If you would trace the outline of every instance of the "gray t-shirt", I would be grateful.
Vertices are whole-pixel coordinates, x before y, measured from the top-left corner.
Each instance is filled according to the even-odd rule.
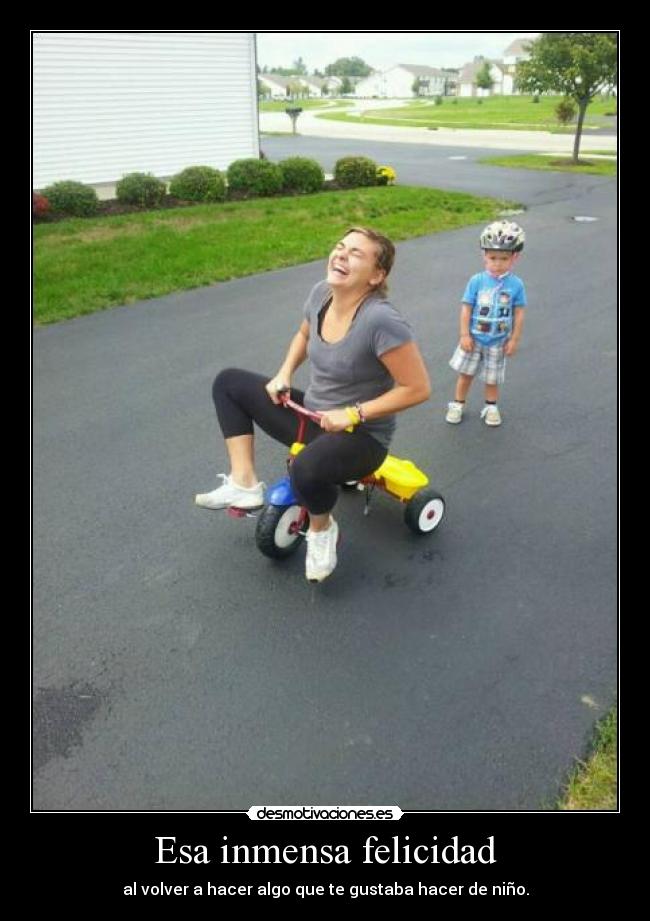
[[[304,405],[311,410],[323,410],[342,407],[371,400],[392,389],[395,381],[379,359],[384,352],[413,340],[414,334],[408,322],[382,295],[370,294],[361,305],[346,335],[338,342],[326,343],[319,333],[319,313],[332,297],[331,287],[324,280],[313,288],[305,304],[304,315],[310,326],[308,351],[311,367],[310,381],[305,396]],[[386,447],[389,446],[396,425],[395,416],[391,415],[364,423],[361,428]]]

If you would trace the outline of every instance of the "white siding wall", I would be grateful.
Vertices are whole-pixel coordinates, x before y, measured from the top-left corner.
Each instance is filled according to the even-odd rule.
[[[354,95],[363,98],[376,96],[384,98],[387,94],[385,73],[375,73],[360,81],[356,86],[354,91]],[[340,87],[336,92],[340,95]]]
[[[398,65],[375,77],[371,76],[358,84],[357,95],[378,95],[390,98],[414,98],[412,87],[416,77],[412,72],[404,69]],[[423,78],[429,82],[428,96],[433,96],[444,93],[444,78],[433,75]],[[377,81],[373,84],[369,81]]]
[[[399,67],[396,67],[389,70],[386,74],[386,95],[390,98],[413,98],[413,93],[412,88],[415,77],[413,74]]]
[[[73,179],[89,183],[112,182],[133,171],[149,172],[165,178],[190,165],[209,165],[224,170],[234,159],[259,156],[254,39],[253,32],[120,33],[64,32],[34,32],[33,41],[33,184],[36,189],[58,180]]]

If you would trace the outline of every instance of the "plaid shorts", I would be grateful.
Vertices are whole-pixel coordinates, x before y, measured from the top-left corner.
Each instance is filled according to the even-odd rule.
[[[470,353],[463,350],[458,346],[449,363],[452,368],[459,373],[471,376],[475,376],[480,367],[480,378],[488,384],[503,384],[505,376],[506,357],[504,353],[504,342],[491,346],[486,346],[475,342],[474,350]]]

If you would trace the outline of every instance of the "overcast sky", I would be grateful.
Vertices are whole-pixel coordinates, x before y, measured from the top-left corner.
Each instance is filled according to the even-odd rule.
[[[321,70],[340,57],[360,57],[374,69],[382,70],[399,63],[425,65],[436,67],[460,67],[478,54],[490,58],[500,58],[509,44],[517,38],[529,38],[540,34],[533,32],[257,32],[257,57],[259,67],[290,66],[298,57],[302,57],[309,72],[317,69]]]

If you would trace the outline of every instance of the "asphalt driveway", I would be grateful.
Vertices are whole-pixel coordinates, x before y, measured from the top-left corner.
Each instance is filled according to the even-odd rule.
[[[616,182],[598,177],[502,170],[449,159],[449,150],[390,144],[390,156],[368,141],[362,151],[396,167],[400,182],[458,188],[522,201],[528,242],[520,267],[530,301],[521,352],[511,361],[501,403],[504,425],[490,430],[479,421],[480,392],[473,393],[465,422],[453,428],[443,420],[455,377],[447,362],[455,344],[459,299],[468,276],[480,268],[476,226],[400,243],[391,288],[394,301],[413,321],[435,387],[432,400],[402,416],[392,452],[419,462],[448,500],[448,519],[431,537],[418,538],[405,528],[398,505],[379,495],[366,519],[360,495],[343,495],[337,516],[342,528],[341,562],[335,576],[319,587],[304,582],[302,553],[282,564],[261,557],[254,545],[253,523],[194,508],[193,493],[210,489],[226,463],[209,395],[216,371],[231,364],[273,373],[301,316],[302,302],[323,273],[323,261],[153,300],[44,328],[34,332],[34,807],[39,810],[179,810],[246,809],[254,804],[395,804],[404,809],[526,810],[551,804],[575,757],[583,754],[594,723],[614,700],[617,679],[616,448],[617,429]],[[349,147],[336,141],[300,137],[290,150],[318,157],[327,169]],[[261,435],[259,472],[268,481],[282,473],[284,451]],[[292,139],[268,138],[262,146],[272,159],[283,157]],[[577,224],[575,214],[598,218]]]

